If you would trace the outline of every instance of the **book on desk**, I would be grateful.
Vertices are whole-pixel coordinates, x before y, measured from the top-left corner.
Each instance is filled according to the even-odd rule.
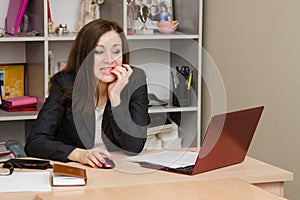
[[[86,185],[87,179],[86,170],[82,168],[74,167],[66,165],[56,164],[53,165],[52,184],[54,186],[81,186]]]

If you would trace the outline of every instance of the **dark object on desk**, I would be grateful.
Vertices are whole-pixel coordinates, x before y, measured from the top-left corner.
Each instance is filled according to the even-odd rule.
[[[196,158],[194,165],[181,165],[175,168],[170,166],[170,164],[174,165],[175,161],[178,160],[182,162],[180,158],[185,153],[187,154],[191,152],[176,152],[168,151],[156,154],[160,157],[169,155],[169,159],[172,152],[174,162],[170,163],[157,163],[157,161],[151,161],[147,162],[144,160],[139,162],[141,166],[149,168],[163,170],[176,173],[192,175],[235,164],[242,162],[245,158],[252,139],[264,108],[264,106],[258,106],[260,107],[251,108],[228,113],[221,114],[213,116],[208,127],[205,137],[200,150]],[[155,157],[154,153],[151,158],[154,159]],[[162,155],[162,153],[167,154],[167,155]]]
[[[116,166],[115,165],[114,161],[109,159],[110,158],[105,157],[104,158],[106,162],[105,163],[101,163],[102,165],[102,167],[98,167],[98,168],[107,169],[112,169]]]
[[[0,162],[0,167],[1,165],[0,170],[0,176],[7,176],[12,174],[14,170],[14,168],[12,164],[10,163],[5,163],[5,164],[2,162]]]
[[[4,162],[4,166],[9,163],[13,164],[14,168],[21,168],[38,169],[45,169],[52,168],[52,165],[51,165],[49,160],[45,160],[29,159],[20,159],[14,158],[9,160],[8,160]]]
[[[149,103],[149,107],[154,106],[165,106],[169,104],[167,102],[160,99],[154,94],[153,93],[149,93],[148,95]]]

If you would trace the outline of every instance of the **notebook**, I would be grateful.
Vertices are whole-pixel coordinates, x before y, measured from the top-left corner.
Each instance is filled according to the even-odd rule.
[[[151,153],[147,153],[143,155],[132,157],[125,160],[138,163],[144,167],[191,175],[197,174],[219,168],[239,163],[244,160],[264,108],[264,106],[257,106],[259,107],[250,108],[232,112],[215,115],[211,119],[206,134],[199,152],[167,151]]]
[[[17,33],[24,15],[27,5],[29,0],[10,0],[7,13],[5,25],[5,32],[12,35],[16,36]]]

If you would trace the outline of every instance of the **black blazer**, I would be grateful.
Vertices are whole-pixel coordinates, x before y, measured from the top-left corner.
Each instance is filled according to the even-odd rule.
[[[64,88],[69,85],[74,83],[75,78],[73,74],[61,74],[51,81],[52,86],[49,95],[40,111],[29,136],[26,140],[25,151],[28,156],[56,160],[65,162],[68,161],[67,157],[76,147],[89,149],[93,147],[95,138],[95,109],[88,115],[83,115],[72,110],[72,101],[62,102],[61,100],[64,93]],[[112,108],[109,100],[108,100],[104,111],[102,123],[102,138],[104,143],[109,151],[119,150],[123,150],[127,153],[138,153],[143,150],[147,135],[147,126],[149,121],[148,108],[148,96],[145,73],[139,68],[133,68],[133,72],[129,79],[128,83],[121,93],[121,103],[117,107]]]

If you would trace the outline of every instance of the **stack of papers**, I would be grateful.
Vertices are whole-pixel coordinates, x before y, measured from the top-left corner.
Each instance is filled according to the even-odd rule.
[[[51,187],[49,177],[50,177],[50,173],[49,171],[46,171],[42,172],[14,172],[13,174],[6,176],[1,176],[0,181],[0,192],[26,192],[43,191],[41,192],[51,191]]]
[[[129,157],[124,160],[126,160],[131,162],[144,163],[148,163],[166,167],[175,168],[183,167],[193,165],[195,164],[198,154],[198,152],[191,152],[185,151],[187,152],[179,151],[161,151],[163,152],[148,153],[137,156]]]

